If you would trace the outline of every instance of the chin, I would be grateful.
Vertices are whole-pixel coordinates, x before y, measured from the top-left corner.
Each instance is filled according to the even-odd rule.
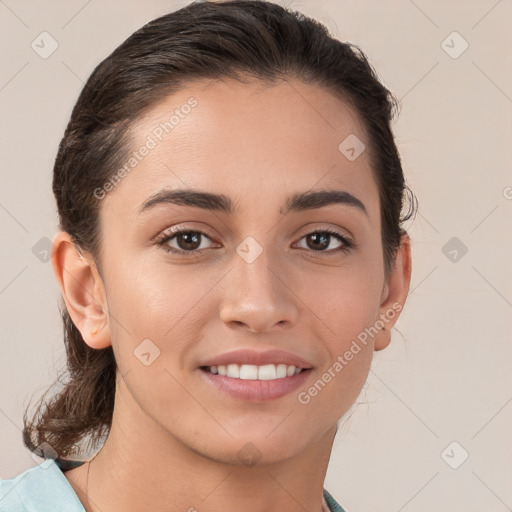
[[[233,465],[249,467],[266,465],[283,462],[296,456],[302,452],[308,446],[308,442],[305,438],[296,439],[287,435],[287,431],[283,431],[283,435],[267,436],[268,432],[266,431],[255,436],[242,435],[235,439],[230,439],[229,442],[223,445],[222,450],[218,450],[210,457],[220,462]]]

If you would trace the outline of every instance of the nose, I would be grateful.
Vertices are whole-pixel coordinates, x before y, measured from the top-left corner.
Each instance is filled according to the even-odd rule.
[[[265,249],[255,260],[249,263],[237,255],[234,259],[234,266],[225,278],[225,284],[220,311],[221,320],[231,328],[239,328],[243,327],[251,332],[270,332],[276,329],[288,328],[295,324],[299,314],[298,298],[293,291],[293,285],[288,274],[278,270],[275,264],[268,261]]]

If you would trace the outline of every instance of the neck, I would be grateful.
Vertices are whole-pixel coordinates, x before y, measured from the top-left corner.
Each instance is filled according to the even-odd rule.
[[[301,511],[322,512],[323,486],[336,429],[335,426],[300,453],[285,460],[278,460],[274,463],[249,465],[228,463],[208,457],[192,449],[173,436],[141,411],[129,407],[121,410],[116,406],[109,435],[103,447],[89,463],[75,470],[67,471],[66,476],[75,489],[87,512],[133,512],[143,510],[155,512],[167,512],[173,510],[193,512],[204,510],[215,512],[238,509],[247,512],[294,512]],[[124,402],[116,399],[116,404]]]

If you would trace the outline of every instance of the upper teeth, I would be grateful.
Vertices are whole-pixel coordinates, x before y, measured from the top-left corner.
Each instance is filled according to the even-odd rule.
[[[233,378],[237,378],[247,380],[272,380],[294,375],[299,373],[303,370],[292,365],[280,364],[268,364],[260,366],[244,364],[240,365],[236,364],[227,364],[229,365],[212,366],[207,368],[211,373],[225,376]]]

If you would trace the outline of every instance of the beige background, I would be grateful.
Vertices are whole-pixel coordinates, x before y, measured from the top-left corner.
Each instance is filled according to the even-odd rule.
[[[350,420],[337,437],[325,485],[349,512],[482,512],[512,510],[512,380],[511,376],[512,246],[509,228],[512,218],[512,89],[511,42],[512,2],[508,0],[454,1],[401,0],[391,1],[299,0],[282,3],[325,22],[337,38],[357,43],[367,53],[383,82],[402,100],[401,114],[394,126],[408,181],[420,201],[419,215],[406,225],[413,239],[413,276],[410,296],[397,327],[390,348],[376,354],[368,381]],[[32,393],[40,394],[53,379],[65,359],[57,303],[59,291],[49,262],[42,262],[31,252],[40,239],[53,237],[57,225],[56,209],[51,191],[52,167],[56,149],[80,89],[95,65],[136,29],[149,20],[189,3],[172,1],[0,0],[0,36],[2,63],[0,72],[1,150],[0,224],[1,228],[0,321],[0,477],[10,477],[36,464],[21,442],[22,411]],[[48,31],[58,43],[57,51],[44,60],[30,46],[42,31]],[[453,262],[442,251],[453,236],[468,248],[466,255]],[[463,449],[470,455],[456,470],[444,462],[459,463]],[[457,59],[447,54],[461,51],[465,40],[470,45]],[[460,446],[443,452],[455,440]]]

